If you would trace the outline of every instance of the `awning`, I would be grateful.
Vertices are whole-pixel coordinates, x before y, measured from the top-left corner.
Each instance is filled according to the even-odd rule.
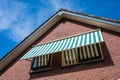
[[[93,44],[97,43],[102,42],[104,41],[100,30],[99,29],[94,31],[93,31],[82,34],[77,35],[70,37],[58,40],[52,42],[44,43],[46,44],[37,45],[35,46],[24,55],[21,59],[25,59],[39,56],[47,54],[55,53],[58,52],[71,49],[74,48],[81,47],[86,45]]]

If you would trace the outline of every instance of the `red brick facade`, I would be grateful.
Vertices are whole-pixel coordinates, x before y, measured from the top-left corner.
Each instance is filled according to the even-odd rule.
[[[53,69],[50,71],[41,72],[32,74],[30,74],[30,69],[32,61],[31,59],[27,60],[15,60],[14,64],[10,66],[9,64],[8,68],[3,73],[0,77],[0,80],[27,80],[31,79],[35,80],[37,79],[50,80],[87,80],[115,80],[120,79],[120,35],[117,33],[103,29],[101,29],[105,42],[103,45],[104,57],[104,61],[102,61],[90,63],[78,65],[64,68]],[[78,22],[73,21],[71,20],[63,19],[60,21],[54,26],[44,35],[36,41],[33,45],[37,44],[42,43],[53,40],[65,37],[77,34],[92,30],[97,29],[98,29],[97,27],[85,24]],[[55,63],[54,64],[55,66]]]

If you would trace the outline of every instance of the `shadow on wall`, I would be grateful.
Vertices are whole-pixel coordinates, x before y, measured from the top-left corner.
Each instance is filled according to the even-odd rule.
[[[51,69],[53,70],[43,72],[33,73],[30,74],[31,79],[39,78],[48,77],[49,76],[50,78],[50,76],[62,74],[67,73],[77,72],[87,70],[98,68],[110,66],[114,65],[108,50],[105,43],[102,44],[103,48],[104,56],[104,60],[103,61],[93,62],[85,64],[81,64],[73,66],[65,67],[67,68],[62,68],[55,70]]]

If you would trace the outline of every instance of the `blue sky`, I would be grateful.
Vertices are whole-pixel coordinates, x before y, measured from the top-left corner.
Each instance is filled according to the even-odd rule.
[[[61,8],[64,8],[69,10],[81,12],[98,16],[100,16],[117,20],[120,20],[120,0],[0,0],[0,58],[1,58],[9,51],[13,48],[29,34],[41,24],[47,19],[51,16],[57,11]]]

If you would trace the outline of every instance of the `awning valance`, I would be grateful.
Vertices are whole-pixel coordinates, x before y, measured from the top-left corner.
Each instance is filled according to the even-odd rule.
[[[37,45],[35,46],[24,55],[21,59],[25,59],[39,56],[47,54],[49,54],[62,51],[67,50],[74,48],[83,46],[96,43],[102,42],[104,41],[100,30],[96,30],[94,31],[88,32],[83,34],[77,35],[70,37],[58,40],[52,42],[44,43],[46,44]]]

